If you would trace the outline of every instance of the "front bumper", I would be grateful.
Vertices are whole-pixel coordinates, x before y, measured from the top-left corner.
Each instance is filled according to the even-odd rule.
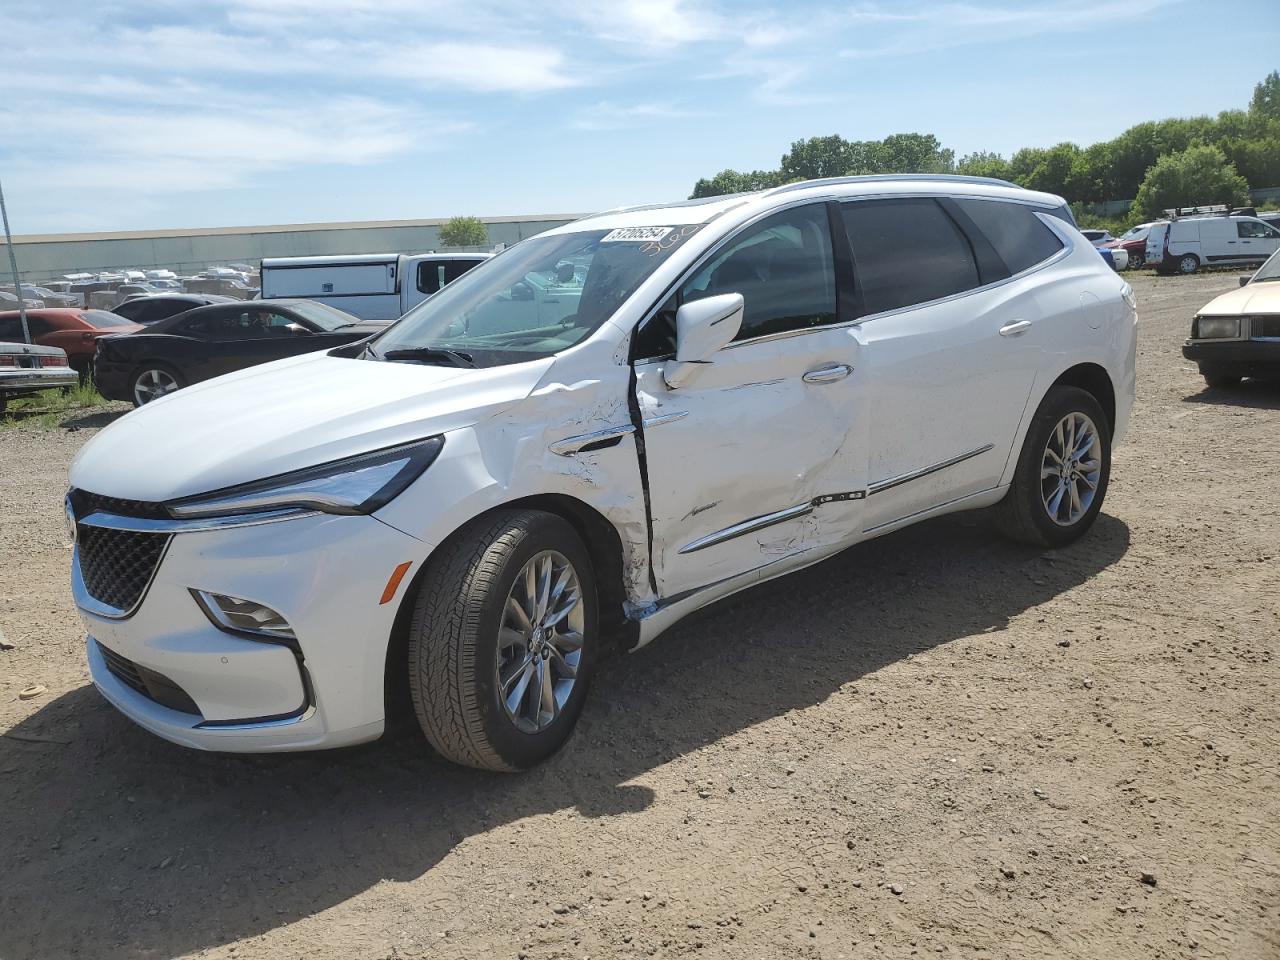
[[[1243,376],[1266,377],[1280,376],[1280,340],[1271,339],[1231,340],[1202,340],[1186,340],[1183,347],[1183,357],[1196,362],[1202,368],[1209,367],[1217,371]]]
[[[391,571],[407,560],[416,572],[429,546],[370,517],[313,515],[275,523],[173,534],[134,612],[115,616],[86,592],[77,553],[72,586],[89,638],[87,656],[94,683],[106,699],[146,730],[185,746],[215,751],[262,752],[336,747],[374,739],[384,730],[385,656],[397,609],[413,577],[405,577],[390,602],[379,602]],[[191,594],[193,588],[265,603],[286,617],[296,637],[296,645],[251,638],[216,627]],[[128,671],[131,665],[174,685],[188,709],[174,709],[175,698],[156,697]]]

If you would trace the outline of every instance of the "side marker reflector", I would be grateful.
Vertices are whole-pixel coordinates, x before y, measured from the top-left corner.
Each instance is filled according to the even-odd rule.
[[[400,584],[408,570],[412,565],[412,561],[405,561],[397,566],[392,573],[381,596],[380,605],[384,605],[391,601],[396,594]]]

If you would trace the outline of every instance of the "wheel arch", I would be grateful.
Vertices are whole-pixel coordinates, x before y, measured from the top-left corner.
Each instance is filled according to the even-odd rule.
[[[1066,370],[1050,385],[1049,390],[1058,385],[1078,387],[1093,395],[1107,416],[1109,431],[1114,432],[1116,420],[1116,392],[1110,375],[1101,364],[1089,362],[1075,364]]]
[[[598,510],[584,501],[566,494],[544,493],[506,501],[467,518],[442,541],[447,542],[473,523],[499,511],[514,510],[539,510],[559,517],[569,523],[582,540],[591,559],[599,592],[602,653],[608,654],[634,647],[638,639],[639,625],[625,616],[627,598],[624,577],[622,540],[615,526]],[[387,724],[412,721],[414,714],[409,694],[406,668],[410,626],[419,590],[430,562],[430,553],[419,565],[399,604],[389,640],[384,666],[384,699]]]

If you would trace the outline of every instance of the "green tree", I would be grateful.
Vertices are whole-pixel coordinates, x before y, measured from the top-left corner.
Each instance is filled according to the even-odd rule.
[[[955,168],[954,151],[944,148],[935,136],[915,133],[892,134],[883,140],[851,144],[854,148],[852,154],[856,161],[861,152],[864,169],[851,168],[849,172],[882,174],[899,173],[952,173]]]
[[[1009,179],[1010,175],[1009,163],[1000,154],[987,151],[976,151],[960,158],[956,165],[955,170],[959,175],[987,177],[998,179]]]
[[[1249,109],[1251,113],[1273,119],[1280,119],[1280,71],[1273,71],[1255,86]]]
[[[1164,210],[1176,207],[1215,204],[1237,205],[1248,202],[1248,184],[1217,146],[1197,143],[1180,152],[1163,156],[1155,163],[1139,188],[1134,206],[1139,213],[1148,217],[1158,217]]]
[[[1015,153],[1010,162],[1010,172],[1017,183],[1026,188],[1064,196],[1068,194],[1067,185],[1075,162],[1080,153],[1079,147],[1072,143],[1062,143],[1050,148],[1025,148]]]
[[[690,199],[718,196],[764,189],[779,185],[779,175],[777,171],[757,171],[743,172],[730,169],[726,169],[712,177],[697,180]]]
[[[781,183],[803,180],[842,176],[858,166],[863,160],[858,151],[858,146],[837,135],[794,141],[789,151],[781,159],[779,174]]]
[[[440,241],[442,245],[448,247],[471,246],[485,246],[488,242],[487,229],[483,221],[476,217],[466,216],[456,216],[445,222],[440,229]]]

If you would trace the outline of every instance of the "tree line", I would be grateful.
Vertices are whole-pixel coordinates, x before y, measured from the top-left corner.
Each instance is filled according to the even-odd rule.
[[[1133,199],[1135,213],[1152,216],[1169,207],[1213,203],[1246,204],[1249,187],[1280,186],[1280,72],[1274,71],[1256,85],[1248,109],[1222,111],[1217,117],[1173,118],[1136,124],[1111,140],[1084,147],[1068,142],[1045,148],[1023,148],[1008,157],[982,150],[958,158],[932,134],[903,133],[872,141],[848,141],[838,134],[795,141],[776,170],[727,171],[696,181],[692,199],[760,189],[800,180],[849,175],[903,173],[950,173],[1006,179],[1027,188],[1060,195],[1074,205]]]

